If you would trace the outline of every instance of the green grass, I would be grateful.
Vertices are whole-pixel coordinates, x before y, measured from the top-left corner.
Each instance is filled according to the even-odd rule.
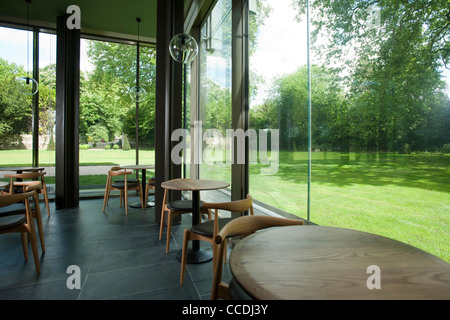
[[[133,164],[136,160],[136,152],[133,150],[126,151],[120,150],[112,150],[91,149],[87,150],[80,150],[80,157],[79,159],[80,165],[104,165],[127,164]],[[32,162],[32,154],[31,150],[0,150],[0,166],[30,166]],[[55,152],[53,151],[39,150],[39,162],[41,166],[51,165],[55,165]],[[154,162],[154,150],[139,150],[140,163],[153,164]]]
[[[351,154],[342,155],[338,153],[314,153],[313,157],[311,195],[310,220],[320,225],[345,227],[370,232],[399,240],[420,248],[450,262],[449,244],[450,240],[450,155],[439,155]],[[257,198],[265,198],[269,204],[302,217],[307,216],[307,153],[285,154],[280,155],[281,164],[278,173],[272,176],[262,176],[257,174],[259,167],[253,166],[250,177],[251,193]]]
[[[450,177],[450,155],[424,154],[360,154],[356,153],[316,152],[313,155],[310,220],[320,225],[345,227],[369,232],[396,239],[422,249],[450,263]],[[267,166],[256,164],[250,165],[250,191],[254,198],[303,218],[307,218],[307,152],[280,152],[280,164],[276,174],[265,174]],[[135,162],[135,152],[118,150],[80,150],[80,164],[128,164]],[[231,181],[230,165],[220,164],[203,164],[201,168],[202,178],[207,178]],[[23,159],[31,159],[31,151],[22,150],[18,151],[0,151],[0,166],[19,164],[31,165]],[[104,184],[105,177],[100,175],[80,177],[80,184]],[[140,151],[140,163],[154,163],[154,151]],[[50,164],[53,155],[45,152],[40,155],[41,165],[47,158]]]

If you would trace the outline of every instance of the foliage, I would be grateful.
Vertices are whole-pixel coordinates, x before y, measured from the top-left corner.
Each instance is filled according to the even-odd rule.
[[[127,151],[131,149],[128,138],[126,134],[123,134],[123,138],[122,147],[123,150]]]
[[[1,142],[0,149],[5,149],[14,148],[15,146],[14,142],[17,142],[18,135],[23,134],[27,134],[31,132],[32,120],[32,101],[30,96],[26,96],[20,93],[15,84],[15,78],[18,77],[25,76],[26,74],[23,68],[0,58],[0,140]],[[5,145],[4,141],[11,141]],[[15,139],[11,137],[15,135]]]
[[[312,34],[315,63],[326,65],[338,75],[343,77],[342,83],[345,90],[347,105],[342,107],[341,120],[348,123],[346,127],[341,126],[340,135],[340,146],[347,150],[396,151],[425,150],[429,148],[437,148],[450,141],[449,126],[449,98],[443,93],[444,83],[441,79],[440,68],[449,67],[450,45],[450,17],[447,0],[432,1],[424,0],[413,1],[387,0],[375,0],[371,1],[359,0],[347,1],[311,0],[311,23],[314,28]],[[306,0],[296,0],[292,2],[302,18],[306,8]]]
[[[131,98],[128,90],[136,85],[136,46],[127,45],[109,42],[89,41],[88,56],[91,62],[95,67],[83,84],[84,89],[81,95],[80,112],[80,129],[82,133],[87,133],[87,128],[95,124],[100,124],[108,129],[110,141],[117,135],[121,135],[122,131],[131,137],[135,137],[136,109],[136,104]],[[152,146],[154,142],[155,95],[156,51],[152,47],[140,46],[140,75],[139,84],[147,93],[146,99],[139,102],[139,138],[142,145]]]

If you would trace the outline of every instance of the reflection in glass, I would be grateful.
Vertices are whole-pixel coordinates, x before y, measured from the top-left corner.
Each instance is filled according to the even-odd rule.
[[[193,61],[197,55],[198,51],[198,47],[197,43],[194,38],[187,34],[177,34],[171,39],[169,46],[169,51],[173,59],[180,63],[189,63]]]
[[[21,93],[27,95],[33,95],[37,93],[39,89],[39,86],[36,80],[32,78],[28,77],[19,77],[21,78],[16,78],[16,86]]]

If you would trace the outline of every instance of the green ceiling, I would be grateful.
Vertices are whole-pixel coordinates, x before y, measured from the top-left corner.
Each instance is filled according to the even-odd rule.
[[[137,35],[137,26],[136,17],[141,18],[140,29],[140,39],[143,41],[156,42],[156,30],[157,0],[32,0],[29,8],[30,16],[30,24],[34,24],[42,27],[49,27],[54,28],[56,24],[56,17],[66,12],[68,6],[72,5],[76,5],[80,8],[81,14],[81,32],[84,34],[113,37],[127,39],[136,39]],[[26,23],[27,11],[27,4],[25,0],[2,0],[0,7],[0,22],[13,23]]]

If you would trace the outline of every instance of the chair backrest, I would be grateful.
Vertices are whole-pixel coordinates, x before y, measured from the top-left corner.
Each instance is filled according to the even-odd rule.
[[[21,201],[26,200],[30,197],[33,197],[35,193],[35,191],[31,191],[31,192],[22,193],[18,194],[2,195],[0,197],[0,207],[4,207],[9,205],[17,203]]]
[[[109,175],[114,177],[124,175],[132,174],[132,172],[130,171],[115,170],[112,170],[108,171],[108,173]],[[123,170],[125,170],[124,168]]]
[[[215,209],[214,222],[214,228],[213,232],[215,238],[219,231],[219,221],[218,210],[224,210],[232,212],[244,213],[250,210],[250,215],[254,215],[253,206],[253,198],[249,195],[247,195],[246,199],[231,201],[232,202],[212,203],[204,202],[201,206],[205,209]]]
[[[233,234],[247,235],[266,228],[280,226],[303,225],[303,220],[298,220],[281,218],[268,216],[253,216],[243,216],[232,220],[223,227],[215,237],[215,244],[219,247],[214,257],[215,261],[214,266],[213,280],[211,294],[211,299],[215,300],[219,298],[229,298],[228,291],[228,285],[222,283],[222,279],[223,259],[227,236]]]
[[[21,179],[34,179],[39,178],[45,175],[47,173],[45,172],[25,172],[27,173],[9,174],[4,174],[5,178],[9,178],[14,179],[12,178]]]
[[[203,207],[211,209],[219,210],[226,210],[232,212],[245,212],[249,210],[251,211],[250,214],[253,215],[253,198],[249,195],[247,195],[246,199],[239,200],[228,202],[216,203],[212,203],[204,202],[202,205]]]

